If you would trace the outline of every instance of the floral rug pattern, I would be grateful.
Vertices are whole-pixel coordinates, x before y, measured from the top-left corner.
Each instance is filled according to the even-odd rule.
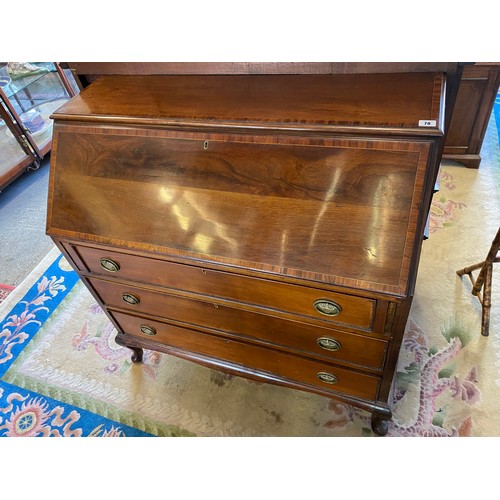
[[[141,432],[102,418],[87,411],[73,407],[6,383],[0,379],[0,436],[13,437],[58,436],[92,436],[111,437],[130,435],[148,435]],[[69,269],[63,257],[58,256],[36,283],[29,290],[23,298],[14,307],[6,318],[0,324],[0,374],[3,375],[37,333],[42,325],[52,313],[56,312],[66,294],[79,281],[75,273]]]
[[[138,435],[137,431],[116,423],[108,422],[86,411],[74,408],[45,397],[11,386],[0,386],[0,436],[11,437],[79,437],[83,436],[92,437],[121,437]]]
[[[92,349],[102,359],[108,362],[104,368],[104,371],[110,373],[122,373],[130,368],[131,364],[130,351],[118,345],[115,341],[116,331],[111,323],[106,320],[105,314],[97,303],[93,303],[90,308],[88,318],[84,323],[81,330],[74,335],[72,341],[73,348],[77,351]],[[143,373],[149,378],[154,380],[156,377],[155,366],[158,365],[161,355],[157,352],[146,350],[143,355],[142,366]]]
[[[14,287],[12,286],[0,284],[0,303],[2,303],[14,289]]]
[[[407,437],[451,437],[471,435],[473,406],[481,400],[481,394],[477,385],[476,368],[472,367],[470,371],[463,380],[457,375],[451,363],[468,341],[466,332],[459,327],[452,327],[443,333],[449,343],[438,351],[428,345],[428,337],[411,318],[402,344],[402,351],[409,359],[402,369],[397,372],[393,405],[394,417],[389,425],[388,436]],[[363,412],[344,404],[337,404],[332,401],[330,407],[334,417],[323,425],[329,428],[343,428],[356,418],[363,427],[363,435],[370,435],[370,418]],[[447,408],[455,401],[463,401],[468,408],[463,413],[457,427],[445,428]],[[410,402],[413,412],[408,422],[398,422],[399,408],[407,404],[406,398],[415,400]],[[440,396],[447,390],[452,400],[440,402]],[[411,394],[415,392],[417,396]]]
[[[227,375],[174,357],[146,351],[143,365],[130,363],[131,351],[114,343],[115,329],[55,248],[32,274],[0,307],[0,436],[373,436],[368,412],[320,396]],[[388,436],[401,437],[438,436],[500,436],[500,314],[493,306],[489,338],[480,336],[481,305],[471,294],[470,282],[457,276],[456,270],[484,259],[500,219],[500,201],[498,197],[498,148],[497,144],[491,163],[485,161],[477,171],[452,163],[443,165],[439,192],[435,195],[431,210],[430,237],[423,245],[415,295],[399,359],[393,398],[393,418],[390,422]],[[493,304],[498,304],[499,290],[494,286]]]
[[[430,213],[430,219],[429,232],[432,234],[444,228],[453,226],[457,215],[457,211],[466,208],[466,204],[461,201],[455,201],[447,198],[447,194],[455,189],[456,185],[452,174],[446,170],[441,170],[440,183],[441,189],[433,198]]]

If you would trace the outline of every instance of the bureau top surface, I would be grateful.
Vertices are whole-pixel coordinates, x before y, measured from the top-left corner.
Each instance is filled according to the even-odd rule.
[[[218,127],[251,129],[348,130],[357,132],[376,129],[381,133],[397,133],[423,135],[441,135],[442,131],[444,76],[439,73],[407,73],[401,74],[307,75],[261,75],[147,76],[106,76],[94,82],[53,114],[54,119],[143,125],[174,126],[187,123],[194,127]]]

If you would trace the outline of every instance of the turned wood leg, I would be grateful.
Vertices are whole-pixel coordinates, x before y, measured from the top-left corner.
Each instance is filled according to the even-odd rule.
[[[376,434],[380,436],[385,436],[388,431],[388,427],[389,417],[386,415],[382,415],[373,413],[371,419],[371,425],[372,431]]]
[[[141,363],[143,360],[143,349],[139,347],[136,347],[128,345],[122,333],[118,333],[116,337],[115,336],[115,341],[116,343],[133,351],[131,358],[132,363]]]
[[[132,363],[142,363],[143,359],[143,349],[141,348],[126,346],[133,351],[131,358]]]

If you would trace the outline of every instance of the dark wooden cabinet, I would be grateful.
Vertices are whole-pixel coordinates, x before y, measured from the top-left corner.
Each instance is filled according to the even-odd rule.
[[[134,350],[133,361],[141,361],[143,348],[158,350],[243,376],[320,394],[370,410],[374,432],[387,433],[393,377],[414,289],[422,240],[442,146],[445,76],[441,73],[426,72],[409,74],[293,75],[113,76],[99,78],[55,113],[47,224],[47,230],[118,330],[117,342]]]
[[[464,66],[450,126],[446,141],[443,158],[458,161],[469,167],[478,168],[481,161],[480,153],[486,131],[500,83],[500,63],[475,63],[477,64]]]

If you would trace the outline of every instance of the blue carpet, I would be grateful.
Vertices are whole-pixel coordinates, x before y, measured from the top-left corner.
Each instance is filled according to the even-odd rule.
[[[107,419],[100,415],[5,382],[2,377],[26,346],[35,337],[42,325],[50,316],[78,281],[78,277],[73,270],[63,271],[59,266],[60,256],[44,273],[40,281],[34,284],[14,307],[0,324],[0,436],[13,437],[57,436],[108,437],[143,437],[152,435],[138,429]]]

